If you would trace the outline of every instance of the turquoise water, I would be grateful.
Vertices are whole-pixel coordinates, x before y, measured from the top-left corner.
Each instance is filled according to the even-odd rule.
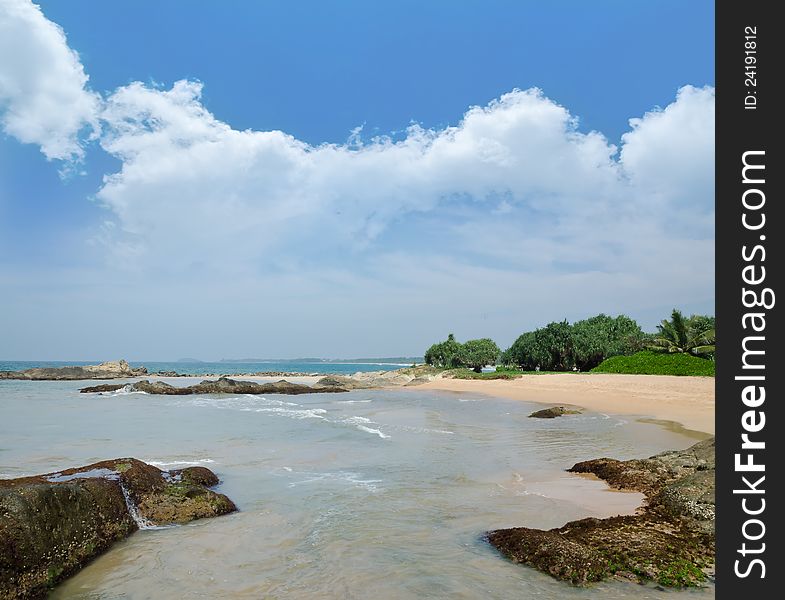
[[[542,405],[467,394],[428,392],[415,388],[297,396],[152,396],[138,393],[78,394],[81,382],[0,381],[0,478],[50,472],[114,457],[136,457],[165,469],[194,464],[210,467],[223,481],[218,489],[238,503],[239,513],[174,528],[138,531],[53,591],[53,599],[131,599],[230,598],[331,599],[510,598],[620,600],[626,598],[672,600],[677,593],[616,581],[578,589],[502,558],[483,540],[485,530],[509,526],[555,527],[577,518],[629,512],[642,497],[609,491],[603,483],[563,472],[576,461],[601,456],[644,457],[665,449],[688,447],[694,439],[631,418],[591,413],[554,420],[529,419],[528,414]],[[678,593],[682,599],[713,597],[713,588]],[[177,386],[191,381],[170,379]]]
[[[216,374],[234,374],[264,372],[289,372],[351,374],[360,371],[364,372],[371,371],[392,370],[411,365],[414,361],[422,363],[422,358],[411,358],[405,362],[399,362],[404,359],[380,360],[376,361],[372,359],[357,361],[305,360],[278,360],[247,362],[224,361],[212,362],[193,362],[175,361],[171,362],[149,361],[130,361],[131,367],[146,367],[150,373],[161,371],[193,375]],[[18,371],[39,367],[60,367],[68,365],[80,365],[97,364],[102,361],[0,361],[0,370]]]

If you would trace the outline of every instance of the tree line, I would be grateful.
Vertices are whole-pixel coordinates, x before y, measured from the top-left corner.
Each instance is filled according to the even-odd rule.
[[[715,350],[715,317],[703,315],[683,316],[679,310],[673,309],[670,319],[663,320],[654,334],[645,333],[635,320],[625,315],[613,317],[603,314],[569,324],[567,320],[550,323],[541,328],[521,334],[503,353],[492,339],[485,338],[459,343],[451,333],[445,341],[434,344],[424,354],[426,364],[446,368],[470,368],[480,372],[483,366],[497,364],[526,371],[541,370],[551,371],[590,370],[612,356],[633,354],[646,349],[671,353],[677,352],[712,358]]]

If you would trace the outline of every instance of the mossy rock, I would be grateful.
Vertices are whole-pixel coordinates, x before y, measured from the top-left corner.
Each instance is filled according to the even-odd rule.
[[[168,473],[133,458],[122,458],[98,463],[53,474],[0,481],[0,598],[18,599],[44,597],[51,587],[71,575],[114,543],[136,531],[138,527],[127,506],[125,492],[135,504],[141,516],[154,524],[182,523],[201,518],[216,516],[234,511],[236,507],[229,498],[208,488],[218,484],[218,478],[205,467],[194,467]]]
[[[684,451],[668,452],[645,459],[622,461],[605,458],[577,463],[569,471],[595,474],[616,488],[640,491],[646,495],[647,502],[638,514],[599,519],[591,518],[570,522],[562,527],[546,531],[526,528],[503,529],[488,533],[489,542],[512,561],[532,566],[557,578],[576,584],[585,584],[611,577],[656,582],[663,586],[676,587],[699,586],[706,578],[706,572],[714,563],[714,438],[698,443]]]
[[[554,418],[568,415],[581,414],[581,411],[567,408],[563,406],[557,406],[535,411],[528,416],[531,418]]]

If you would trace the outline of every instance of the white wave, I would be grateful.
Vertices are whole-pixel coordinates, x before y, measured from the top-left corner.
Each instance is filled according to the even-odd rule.
[[[354,424],[359,423],[372,423],[374,422],[369,419],[364,417],[358,416],[351,416],[353,417],[349,417],[344,420],[346,423],[350,423]]]
[[[390,439],[390,436],[385,434],[379,430],[367,427],[363,425],[357,425],[358,429],[365,432],[377,435],[383,439]]]
[[[468,399],[461,398],[460,397],[459,402],[480,402],[483,400],[479,399],[467,398]]]
[[[150,460],[145,460],[146,463],[157,467],[186,466],[196,466],[204,464],[214,464],[215,462],[213,459],[207,458],[205,459],[183,460],[168,461]]]
[[[266,413],[277,414],[291,418],[298,419],[303,419],[314,418],[326,420],[322,415],[328,412],[324,409],[292,409],[280,407],[269,407],[267,408],[259,408],[255,409],[255,412],[260,413]]]
[[[117,390],[110,392],[99,392],[100,396],[114,397],[126,395],[138,394],[142,394],[146,395],[148,393],[143,391],[133,389],[132,384],[128,384],[123,387]]]
[[[333,482],[353,485],[371,492],[375,492],[379,490],[376,484],[383,483],[382,479],[362,479],[360,475],[356,473],[344,471],[337,472],[317,473],[302,473],[309,477],[303,480],[290,483],[288,487],[293,487],[320,482]]]
[[[535,496],[548,499],[553,499],[552,497],[542,493],[526,490],[516,491],[515,494],[517,496]]]
[[[337,401],[334,403],[341,404],[347,404],[364,403],[368,403],[372,402],[371,398],[366,400],[353,400]]]
[[[410,426],[404,425],[395,425],[391,427],[404,431],[416,433],[430,433],[441,434],[454,435],[454,431],[438,429],[431,428]]]
[[[224,398],[213,398],[197,397],[181,401],[181,405],[245,411],[250,411],[254,410],[259,406],[274,406],[278,407],[289,406],[300,406],[299,404],[275,399],[269,399],[264,396],[250,395],[246,395]]]
[[[382,432],[383,431],[366,426],[369,424],[376,424],[376,423],[367,418],[358,416],[354,416],[343,419],[341,423],[355,426],[359,430],[375,435],[376,435],[382,439],[390,439],[390,436]]]

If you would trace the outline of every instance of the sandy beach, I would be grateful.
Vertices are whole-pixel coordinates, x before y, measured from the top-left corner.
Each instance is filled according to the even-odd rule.
[[[715,429],[715,406],[714,379],[706,377],[596,374],[543,374],[539,375],[526,375],[514,380],[480,380],[438,379],[422,385],[421,388],[456,392],[481,393],[504,398],[552,404],[573,405],[592,411],[622,415],[632,415],[679,423],[687,429],[713,434]]]

